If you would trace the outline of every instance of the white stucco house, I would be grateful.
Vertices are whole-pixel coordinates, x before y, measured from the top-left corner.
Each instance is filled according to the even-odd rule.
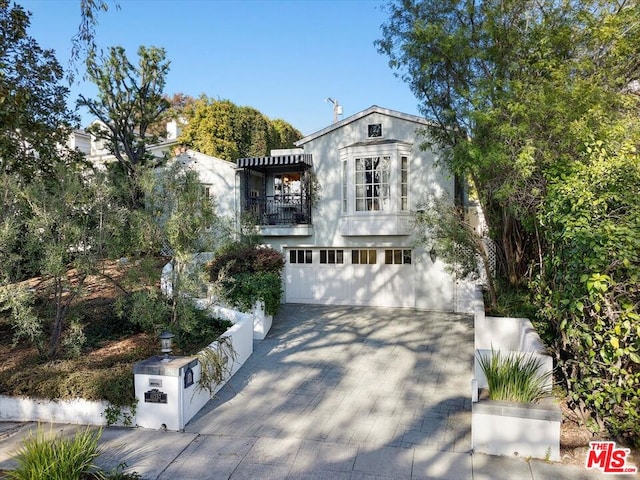
[[[272,151],[269,157],[240,158],[233,163],[190,150],[176,149],[179,132],[175,124],[169,124],[167,140],[153,148],[157,155],[170,151],[175,159],[198,171],[205,191],[215,198],[219,214],[239,222],[242,215],[252,215],[266,244],[283,252],[286,262],[283,284],[287,303],[400,307],[439,311],[469,311],[474,285],[453,278],[430,246],[415,246],[412,216],[429,194],[445,194],[452,199],[461,194],[453,176],[438,168],[434,152],[419,148],[424,139],[419,130],[428,124],[423,118],[373,106],[299,140],[294,149]],[[93,146],[87,154],[105,161],[104,153]],[[91,142],[78,134],[76,142],[88,150]]]
[[[434,152],[421,150],[420,145],[424,139],[418,131],[428,123],[425,119],[376,106],[373,106],[305,137],[296,143],[297,149],[272,152],[272,157],[238,158],[241,212],[254,214],[266,243],[284,253],[286,260],[284,284],[286,302],[293,303],[403,307],[441,311],[467,311],[466,300],[470,286],[453,278],[431,248],[415,246],[411,222],[412,214],[429,193],[439,195],[445,192],[453,199],[457,194],[455,178],[437,167]]]

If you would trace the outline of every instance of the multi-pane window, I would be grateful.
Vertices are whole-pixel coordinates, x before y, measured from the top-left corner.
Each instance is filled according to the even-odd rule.
[[[408,210],[408,167],[409,169],[408,161],[408,157],[402,155],[401,159],[401,190],[400,194],[401,204],[401,210],[404,211]]]
[[[312,264],[312,250],[305,250],[301,249],[299,250],[289,250],[289,262],[293,264]]]
[[[344,264],[344,251],[341,249],[333,250],[335,249],[320,249],[320,264]]]
[[[300,197],[301,191],[301,173],[285,173],[287,174],[275,175],[274,178],[274,196],[280,200],[288,202]]]
[[[390,197],[389,177],[390,177],[390,156],[374,156],[374,157],[355,158],[355,197],[356,211],[390,211],[390,205],[389,201]]]
[[[395,249],[393,250],[389,249],[385,251],[385,264],[412,264],[412,254],[410,249]]]
[[[366,249],[360,250],[352,250],[352,264],[377,264],[377,259],[376,250]]]

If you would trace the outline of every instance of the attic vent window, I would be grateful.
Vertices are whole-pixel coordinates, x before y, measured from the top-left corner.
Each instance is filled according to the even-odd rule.
[[[368,136],[369,138],[382,137],[382,124],[369,124],[368,127]]]

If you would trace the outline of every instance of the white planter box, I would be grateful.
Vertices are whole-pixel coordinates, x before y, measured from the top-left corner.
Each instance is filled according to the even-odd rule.
[[[524,318],[492,317],[486,316],[481,292],[479,288],[475,293],[474,309],[474,378],[472,382],[472,447],[474,451],[486,454],[537,458],[560,461],[560,428],[562,417],[561,411],[554,399],[550,398],[536,404],[524,404],[489,400],[479,395],[478,388],[487,388],[487,381],[478,361],[478,356],[485,357],[490,356],[492,351],[500,351],[501,356],[515,353],[535,357],[540,363],[539,374],[543,375],[553,370],[553,359],[547,354],[543,343],[529,320]],[[552,385],[551,376],[546,387],[550,392]]]
[[[554,461],[560,461],[560,428],[562,416],[559,406],[552,400],[546,400],[537,404],[528,404],[497,401],[484,399],[472,404],[472,444],[475,452],[497,455],[539,458]]]
[[[273,318],[271,315],[267,315],[265,311],[265,306],[263,301],[257,301],[253,311],[254,320],[253,325],[253,338],[257,340],[261,340],[265,338],[271,327],[272,326]]]

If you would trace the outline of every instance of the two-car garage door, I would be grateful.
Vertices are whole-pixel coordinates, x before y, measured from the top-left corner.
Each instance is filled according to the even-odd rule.
[[[434,310],[452,310],[453,282],[450,276],[442,270],[442,266],[434,263],[422,252],[408,249],[372,248],[351,248],[337,249],[298,248],[286,250],[285,289],[285,298],[288,303],[301,303],[339,305],[355,305],[401,307],[411,307]]]

